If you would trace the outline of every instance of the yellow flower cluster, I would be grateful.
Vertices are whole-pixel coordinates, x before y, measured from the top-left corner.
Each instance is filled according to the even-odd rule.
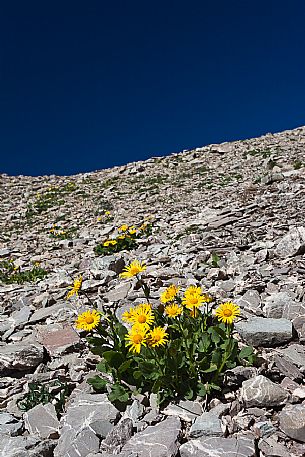
[[[99,216],[97,216],[97,222],[104,222],[109,221],[113,219],[112,213],[109,211],[105,211],[103,215]]]
[[[71,289],[68,293],[67,292],[66,299],[68,299],[75,295],[79,295],[78,294],[81,288],[83,279],[81,274],[79,277],[74,280],[73,286],[70,286],[70,290]]]
[[[147,229],[148,225],[148,223],[144,222],[141,226],[137,227],[134,225],[128,226],[130,225],[124,224],[122,225],[117,229],[119,233],[116,237],[117,238],[109,239],[105,240],[102,245],[104,247],[115,246],[120,243],[125,242],[123,241],[129,242],[143,235]],[[103,220],[100,218],[98,218],[98,221]]]
[[[66,231],[59,229],[57,225],[56,227],[56,224],[53,224],[52,228],[49,231],[50,235],[51,235],[55,237],[61,236],[66,234]]]
[[[152,348],[165,345],[168,340],[168,335],[165,328],[159,326],[152,328],[149,326],[153,325],[155,319],[151,305],[147,303],[144,303],[123,313],[122,319],[132,324],[131,329],[125,337],[126,341],[126,346],[129,347],[129,351],[136,353],[140,353],[141,349],[141,346],[148,346]]]

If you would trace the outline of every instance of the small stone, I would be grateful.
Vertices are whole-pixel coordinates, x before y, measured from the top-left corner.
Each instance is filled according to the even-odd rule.
[[[275,253],[278,257],[285,258],[290,257],[301,254],[305,253],[305,227],[300,226],[298,227],[291,227],[288,234],[286,235],[280,240],[275,249]]]
[[[241,399],[247,407],[255,406],[262,407],[266,407],[277,406],[281,404],[286,401],[288,396],[287,391],[264,376],[262,375],[255,376],[256,377],[243,382],[240,394]]]
[[[253,437],[247,436],[248,435],[235,438],[230,438],[214,437],[195,439],[181,445],[179,449],[181,457],[255,457],[256,455],[255,445]]]
[[[202,407],[200,403],[191,401],[185,401],[181,400],[178,404],[174,404],[170,403],[162,412],[165,416],[175,416],[187,422],[192,422],[196,418],[202,414]]]
[[[279,421],[280,429],[289,437],[298,441],[305,442],[305,405],[288,405],[280,412],[279,417]]]
[[[266,346],[268,347],[280,345],[292,339],[292,323],[288,320],[283,318],[279,319],[264,318],[258,317],[254,317],[250,320],[245,322],[240,322],[236,324],[236,329],[242,338],[249,344],[256,346]]]
[[[212,410],[208,412],[204,412],[201,416],[197,417],[191,427],[189,436],[192,438],[197,438],[203,436],[223,436],[224,432],[221,421]]]
[[[41,439],[53,438],[57,437],[59,425],[59,423],[54,405],[50,403],[44,405],[40,404],[31,409],[24,414],[25,427],[29,432],[31,434],[38,435]]]
[[[175,417],[168,417],[168,418],[154,426],[148,426],[145,430],[134,435],[122,449],[122,454],[135,452],[134,453],[138,457],[161,457],[175,457],[178,452],[178,440],[180,433],[180,420]],[[147,453],[149,448],[149,454]]]
[[[128,441],[131,438],[133,429],[133,422],[130,418],[126,418],[121,420],[108,434],[100,446],[100,450],[104,450],[112,454],[117,454],[121,449]]]
[[[0,347],[0,373],[4,374],[4,373],[12,371],[26,371],[36,367],[43,361],[43,348],[41,345],[28,343],[16,343]]]

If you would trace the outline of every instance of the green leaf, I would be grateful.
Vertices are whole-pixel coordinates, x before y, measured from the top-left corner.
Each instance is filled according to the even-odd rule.
[[[140,379],[142,376],[142,371],[138,370],[135,370],[133,373],[133,377],[136,379]]]
[[[127,360],[120,365],[118,369],[118,373],[121,374],[128,370],[133,361],[130,359],[128,360]]]
[[[198,383],[197,388],[198,388],[197,393],[199,396],[204,397],[205,397],[207,393],[207,389],[205,385],[201,383]]]
[[[216,371],[217,371],[218,367],[216,364],[212,363],[211,363],[210,367],[204,370],[201,370],[205,373],[210,373]]]
[[[251,356],[253,355],[253,348],[250,346],[246,346],[242,348],[239,353],[239,358],[242,359],[246,359]]]
[[[128,392],[122,385],[118,384],[114,384],[111,388],[111,391],[108,396],[109,401],[113,402],[118,401],[123,403],[127,402],[129,398],[129,394]]]
[[[96,368],[97,370],[102,372],[103,373],[107,373],[108,371],[106,366],[105,361],[101,361],[101,362],[97,364]]]
[[[106,387],[107,383],[107,381],[101,378],[101,377],[97,375],[87,380],[88,384],[92,386],[94,390],[98,392],[102,392],[102,393],[107,391]]]
[[[111,350],[109,351],[105,351],[103,354],[104,359],[107,361],[110,366],[116,369],[118,369],[120,365],[124,362],[124,358],[123,358],[122,354],[116,351]]]

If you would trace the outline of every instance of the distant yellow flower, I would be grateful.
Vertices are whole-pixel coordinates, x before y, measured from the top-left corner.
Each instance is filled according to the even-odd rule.
[[[126,238],[126,235],[125,234],[117,236],[117,239],[122,240]]]
[[[132,315],[129,319],[135,324],[139,324],[145,326],[146,328],[152,324],[154,320],[154,317],[152,309],[150,304],[144,304],[146,303],[138,305],[136,308],[133,309]]]
[[[137,230],[136,232],[136,229],[129,229],[129,234],[132,235],[136,234]]]
[[[168,335],[165,329],[161,327],[156,327],[148,333],[148,342],[149,346],[154,347],[158,346],[165,345],[168,340]]]
[[[147,227],[147,223],[143,223],[139,228],[140,231],[145,231]]]
[[[126,224],[124,224],[118,228],[118,231],[125,232],[128,230],[129,226]]]
[[[112,246],[117,244],[117,241],[115,240],[106,240],[103,244],[104,247],[107,247],[112,245]]]
[[[166,303],[174,300],[177,295],[179,291],[179,287],[175,286],[177,285],[172,284],[163,292],[161,293],[160,298],[161,303]]]
[[[173,318],[177,317],[182,313],[183,309],[182,307],[175,303],[168,305],[165,308],[165,312],[168,316],[169,317]]]
[[[223,322],[226,323],[232,324],[234,319],[240,314],[240,310],[239,306],[231,302],[227,302],[222,304],[216,309],[215,313],[218,319]]]
[[[100,317],[100,313],[95,310],[91,310],[93,311],[86,311],[78,316],[77,320],[76,321],[76,327],[77,329],[89,331],[95,328],[99,325],[101,316]]]
[[[123,272],[120,275],[121,278],[130,278],[137,275],[142,272],[146,270],[146,265],[142,262],[137,261],[139,260],[134,260],[131,264],[125,267]]]
[[[81,289],[83,279],[81,274],[77,279],[74,280],[73,286],[70,286],[71,290],[68,293],[66,297],[68,299],[75,295],[78,295],[79,290]]]
[[[185,295],[182,301],[182,304],[188,309],[192,310],[193,308],[197,308],[201,306],[205,302],[203,296],[199,294],[196,294],[192,295],[185,296],[187,295]]]
[[[133,318],[134,310],[135,309],[131,307],[129,310],[130,311],[125,311],[122,315],[122,320],[126,321],[130,323],[133,323],[134,322],[132,318]]]
[[[100,216],[97,217],[97,222],[100,222],[102,219],[102,217]]]
[[[105,211],[105,214],[104,212],[105,216],[109,216],[107,217],[111,216],[111,212],[109,211]]]
[[[137,353],[140,353],[141,347],[141,345],[146,346],[147,335],[146,328],[142,326],[134,325],[125,337],[127,348],[129,345],[129,351]]]

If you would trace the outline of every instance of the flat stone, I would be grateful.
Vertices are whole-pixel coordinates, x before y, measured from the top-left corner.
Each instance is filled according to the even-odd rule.
[[[192,422],[196,418],[201,415],[203,411],[200,403],[195,401],[188,401],[182,400],[178,404],[174,404],[170,403],[162,412],[165,416],[173,416],[178,417],[183,420],[187,422]]]
[[[36,367],[43,361],[43,348],[40,344],[24,343],[15,343],[4,346],[0,346],[0,373],[4,374],[5,372],[14,371],[26,371]]]
[[[201,416],[197,417],[191,427],[189,436],[192,438],[197,438],[203,436],[224,436],[224,432],[221,421],[212,410],[208,412],[204,412]]]
[[[280,354],[286,358],[291,362],[299,367],[304,367],[305,365],[305,347],[301,345],[297,344],[293,344],[283,349],[279,349],[278,352]]]
[[[303,376],[300,370],[296,367],[292,361],[285,356],[284,357],[277,354],[273,357],[276,366],[281,373],[289,378],[293,380],[301,380]]]
[[[120,284],[116,287],[105,294],[105,298],[110,302],[116,302],[122,300],[123,300],[127,297],[131,287],[131,284],[127,282]]]
[[[54,457],[77,457],[85,456],[90,452],[94,451],[98,438],[90,427],[98,421],[102,422],[108,433],[119,417],[119,412],[109,401],[106,394],[94,394],[80,393],[74,400],[68,408],[66,413],[63,417],[61,422],[60,437],[57,445],[54,451]],[[89,430],[85,434],[87,441],[86,447],[79,449],[80,444],[79,433],[89,426]],[[90,441],[94,449],[88,449],[89,443]],[[76,454],[81,451],[83,454]],[[96,439],[91,435],[94,434]]]
[[[31,435],[38,435],[41,439],[54,438],[58,436],[59,423],[54,405],[50,403],[44,405],[40,404],[31,409],[24,414],[25,427]]]
[[[275,249],[275,253],[278,257],[285,258],[290,257],[301,254],[305,253],[305,227],[300,226],[298,227],[291,227],[288,234],[286,235],[280,240]]]
[[[39,326],[37,333],[37,339],[47,350],[51,355],[61,354],[78,344],[80,340],[80,337],[72,327],[68,325],[64,327],[57,324],[52,328],[52,326]]]
[[[54,316],[59,310],[69,308],[72,306],[67,302],[61,302],[46,308],[41,308],[34,312],[32,316],[30,317],[29,322],[30,323],[34,323],[45,319],[51,316]]]
[[[256,457],[255,443],[252,437],[245,436],[245,437],[232,438],[212,437],[196,439],[191,440],[186,443],[181,445],[179,450],[180,452],[180,457]]]
[[[134,435],[122,449],[122,454],[134,452],[137,457],[175,457],[178,453],[178,440],[180,433],[180,420],[175,417],[168,417],[168,418],[154,426],[148,426],[145,430]]]
[[[288,320],[283,318],[279,319],[255,317],[248,321],[236,323],[236,329],[242,338],[249,344],[256,346],[266,346],[268,347],[280,345],[291,340],[292,336],[292,323]]]
[[[236,300],[236,304],[247,311],[251,312],[257,315],[262,315],[261,302],[260,294],[257,290],[253,290],[251,289],[246,292],[242,297]]]
[[[247,380],[242,383],[242,387],[240,393],[240,398],[244,403],[246,407],[256,406],[261,407],[268,407],[277,406],[284,403],[287,399],[288,396],[287,391],[264,376],[263,375],[259,375],[254,378]]]
[[[27,457],[31,456],[30,451],[35,448],[39,441],[37,437],[30,436],[26,437],[22,436],[12,437],[4,434],[0,434],[0,455],[4,457]]]
[[[279,425],[281,430],[289,437],[293,439],[298,441],[305,442],[305,406],[299,404],[295,405],[286,405],[279,415]]]

